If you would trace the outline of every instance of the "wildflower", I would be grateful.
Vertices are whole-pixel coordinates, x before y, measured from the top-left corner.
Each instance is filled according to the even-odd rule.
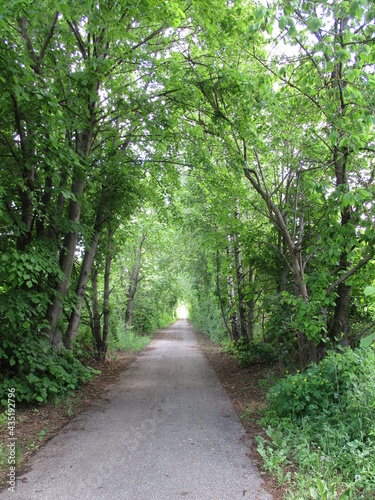
[[[355,477],[355,481],[361,481],[361,476],[358,474],[356,474]]]
[[[307,379],[305,377],[304,382],[307,382]]]

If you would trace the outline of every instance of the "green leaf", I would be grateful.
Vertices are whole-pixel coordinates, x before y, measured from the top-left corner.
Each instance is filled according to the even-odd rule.
[[[348,145],[348,141],[346,137],[344,137],[340,140],[339,147],[339,148],[343,148],[347,146]]]
[[[255,16],[256,20],[260,21],[265,16],[266,10],[266,6],[262,5],[258,5],[255,12]]]
[[[364,290],[364,292],[365,296],[370,296],[375,294],[375,286],[367,286]]]
[[[375,332],[370,335],[360,340],[360,346],[366,348],[370,346],[375,340]],[[374,289],[374,294],[375,292],[375,287]]]
[[[323,24],[321,20],[315,17],[310,17],[307,22],[308,27],[310,31],[314,32],[318,30],[322,25]]]
[[[286,17],[284,16],[282,16],[279,20],[279,26],[280,30],[284,30],[288,24],[288,21]]]

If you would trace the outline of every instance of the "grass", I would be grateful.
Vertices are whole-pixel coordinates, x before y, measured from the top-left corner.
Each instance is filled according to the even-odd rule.
[[[140,335],[135,332],[131,329],[127,330],[123,327],[119,327],[117,331],[117,335],[111,340],[109,346],[109,350],[114,351],[118,350],[125,352],[138,352],[144,349],[148,344],[151,341],[152,335]]]
[[[259,425],[266,427],[267,438],[257,437],[257,449],[263,460],[263,467],[278,479],[280,485],[290,481],[284,500],[335,500],[373,500],[375,496],[375,356],[374,349],[349,349],[342,352],[332,353],[319,364],[310,366],[306,372],[289,375],[274,385],[269,394],[269,407]],[[252,412],[248,409],[244,417],[249,418]]]

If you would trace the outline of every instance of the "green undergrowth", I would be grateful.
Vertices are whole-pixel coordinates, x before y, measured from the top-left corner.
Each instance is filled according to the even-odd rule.
[[[0,363],[2,368],[0,378],[0,404],[6,407],[8,400],[8,388],[14,389],[15,399],[18,403],[43,403],[53,400],[57,395],[61,396],[72,391],[91,379],[99,372],[83,365],[70,351],[63,348],[58,352],[53,346],[49,346],[46,340],[30,336],[29,338],[18,341],[10,337],[5,337],[0,348]]]
[[[137,352],[143,350],[151,340],[152,336],[151,334],[145,334],[141,335],[137,333],[134,329],[130,328],[126,328],[124,324],[120,324],[116,329],[114,334],[111,338],[108,346],[110,351],[116,351]]]
[[[237,358],[240,366],[246,366],[256,362],[262,362],[268,364],[273,364],[278,359],[277,351],[271,344],[267,344],[249,339],[249,338],[241,337],[236,343],[228,338],[221,343],[222,350],[233,357]]]
[[[203,302],[197,301],[196,299],[191,302],[189,310],[189,320],[194,327],[207,336],[216,344],[220,344],[228,338],[220,311],[214,298],[208,295]]]
[[[292,500],[325,499],[362,499],[367,500],[375,498],[375,344],[367,348],[347,349],[340,352],[329,352],[325,359],[317,365],[312,365],[303,373],[288,374],[271,388],[268,394],[269,407],[260,424],[266,427],[267,439],[257,436],[258,452],[262,455],[264,468],[276,476],[280,485],[290,482],[285,498]]]

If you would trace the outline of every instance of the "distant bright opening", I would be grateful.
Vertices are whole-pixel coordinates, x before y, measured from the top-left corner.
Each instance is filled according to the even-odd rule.
[[[188,317],[188,311],[185,305],[182,304],[177,307],[177,315],[178,319],[187,319]]]

